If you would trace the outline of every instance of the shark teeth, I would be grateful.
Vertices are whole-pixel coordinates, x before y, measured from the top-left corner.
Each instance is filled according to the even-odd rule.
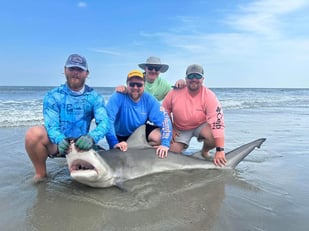
[[[76,160],[72,163],[71,168],[70,170],[73,171],[88,170],[95,170],[94,166],[90,164],[90,163],[83,160]]]

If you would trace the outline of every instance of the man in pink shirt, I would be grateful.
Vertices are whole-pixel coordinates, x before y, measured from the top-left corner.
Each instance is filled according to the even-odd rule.
[[[209,150],[216,148],[216,152],[214,158],[214,164],[220,166],[224,166],[226,163],[224,148],[224,118],[222,109],[220,103],[213,91],[203,86],[204,71],[201,65],[193,64],[186,69],[186,87],[179,89],[175,89],[170,91],[165,98],[162,104],[172,119],[173,125],[173,137],[170,148],[170,151],[180,153],[189,146],[190,141],[193,136],[197,137],[198,141],[203,141],[202,156],[208,159],[209,155]]]

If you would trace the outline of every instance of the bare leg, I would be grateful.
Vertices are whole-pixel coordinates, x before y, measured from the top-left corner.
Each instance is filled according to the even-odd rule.
[[[46,162],[48,155],[48,154],[52,154],[57,152],[57,147],[56,145],[51,143],[49,140],[47,133],[44,127],[42,126],[34,126],[36,127],[32,127],[26,132],[25,139],[25,148],[32,162],[35,169],[35,174],[34,179],[35,181],[39,181],[43,179],[47,175],[46,170]]]
[[[182,153],[182,152],[185,148],[184,149],[185,145],[185,144],[177,142],[172,142],[170,146],[170,151],[177,153]]]
[[[159,128],[157,128],[152,131],[150,133],[148,137],[149,144],[152,146],[159,146],[161,143],[161,133]]]
[[[204,126],[201,131],[199,137],[199,139],[203,139],[204,141],[202,151],[202,156],[205,158],[210,158],[209,150],[215,148],[215,140],[213,136],[213,134],[211,129],[208,124],[207,126]]]
[[[156,128],[150,133],[148,138],[149,142],[150,145],[155,147],[161,144],[161,133],[159,128]],[[169,150],[176,153],[181,153],[184,149],[185,144],[176,142],[172,142]]]

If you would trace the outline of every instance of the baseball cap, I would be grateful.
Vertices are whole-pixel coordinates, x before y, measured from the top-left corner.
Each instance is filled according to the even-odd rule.
[[[88,70],[88,67],[86,59],[84,57],[77,54],[71,54],[68,58],[65,64],[65,67],[78,67],[86,71]]]
[[[130,78],[136,77],[140,78],[144,80],[144,75],[141,71],[137,70],[133,70],[129,72],[127,76],[127,80],[132,79]]]
[[[187,68],[186,72],[186,76],[190,75],[191,74],[198,74],[202,76],[204,76],[204,72],[203,67],[197,64],[191,64],[193,65],[189,65]]]

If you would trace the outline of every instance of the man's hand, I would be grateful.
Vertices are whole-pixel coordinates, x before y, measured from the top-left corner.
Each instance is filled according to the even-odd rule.
[[[180,79],[176,81],[175,86],[176,88],[181,89],[185,87],[186,85],[186,84],[185,80],[181,79]]]
[[[126,86],[122,86],[124,85],[120,86],[117,86],[115,89],[116,92],[125,93],[127,93],[127,89]]]
[[[67,154],[69,147],[69,141],[68,143],[67,139],[64,139],[60,141],[58,145],[58,150],[59,154],[63,155]]]
[[[88,135],[86,136],[81,136],[80,139],[79,137],[75,143],[76,147],[81,150],[89,150],[93,147],[94,143],[93,138]]]
[[[222,167],[226,165],[227,160],[226,160],[224,151],[217,151],[215,154],[214,160],[213,161],[215,165]]]
[[[122,151],[124,152],[127,151],[128,147],[127,142],[123,141],[118,143],[114,146],[114,148],[118,148]]]
[[[158,157],[163,158],[167,157],[169,148],[165,146],[161,145],[157,147],[156,152],[156,153]]]

